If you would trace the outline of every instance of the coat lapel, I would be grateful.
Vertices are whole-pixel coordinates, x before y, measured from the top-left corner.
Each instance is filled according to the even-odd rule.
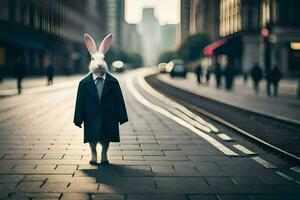
[[[101,96],[102,99],[106,94],[108,94],[113,84],[112,85],[113,80],[110,74],[108,73],[107,72],[106,77],[104,84],[103,89]]]
[[[87,78],[87,81],[88,87],[87,87],[89,92],[93,95],[98,98],[97,89],[95,83],[93,79],[93,75],[94,74],[90,73]]]

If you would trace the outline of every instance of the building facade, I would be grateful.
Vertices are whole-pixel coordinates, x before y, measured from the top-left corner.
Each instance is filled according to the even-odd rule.
[[[231,47],[227,49],[232,52],[227,53],[234,60],[241,72],[249,72],[254,64],[258,63],[266,69],[266,70],[276,65],[280,68],[284,75],[291,76],[300,72],[300,57],[299,52],[300,48],[297,47],[300,41],[300,24],[299,20],[300,15],[298,10],[300,7],[300,1],[294,0],[253,0],[249,1],[245,0],[221,0],[220,5],[220,37],[227,39],[228,44],[233,37],[237,39],[241,46],[239,47],[240,53],[234,53]],[[221,53],[226,54],[226,49],[225,47]],[[269,55],[266,55],[266,51],[270,51]]]
[[[213,43],[204,49],[204,55],[215,58],[225,56],[226,63],[230,62],[240,73],[248,73],[256,62],[264,68],[271,68],[276,65],[282,70],[283,74],[289,76],[299,74],[300,70],[300,52],[300,36],[299,15],[300,1],[294,0],[189,0],[185,1],[181,0],[181,20],[181,43],[186,36],[198,33],[204,33],[209,36]],[[189,14],[189,21],[185,20]],[[270,55],[265,55],[268,50]],[[219,59],[211,59],[215,62]]]
[[[40,75],[44,74],[46,65],[50,63],[55,67],[56,74],[68,74],[78,72],[87,71],[89,59],[83,40],[83,33],[88,32],[98,40],[104,36],[107,32],[105,0],[86,0],[82,1],[62,0],[44,0],[42,3],[38,0],[0,0],[0,58],[1,74],[8,76],[13,75],[13,71],[16,60],[19,56],[26,67],[27,75]]]
[[[189,34],[201,33],[206,34],[207,34],[212,41],[219,39],[220,35],[219,34],[219,29],[220,25],[219,24],[220,0],[190,0],[190,19]]]
[[[190,26],[190,0],[181,0],[180,11],[180,28],[179,32],[180,34],[179,39],[180,37],[180,42],[182,42],[188,37],[190,33],[189,34]]]
[[[118,49],[123,49],[125,46],[123,42],[124,41],[122,38],[123,27],[125,22],[124,17],[124,0],[108,0],[106,1],[107,19],[107,26],[108,32],[112,34],[113,36],[113,38],[112,47]]]

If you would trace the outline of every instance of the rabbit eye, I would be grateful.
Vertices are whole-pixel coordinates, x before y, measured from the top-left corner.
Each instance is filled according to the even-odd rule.
[[[91,56],[91,60],[94,60],[93,56],[92,58]]]

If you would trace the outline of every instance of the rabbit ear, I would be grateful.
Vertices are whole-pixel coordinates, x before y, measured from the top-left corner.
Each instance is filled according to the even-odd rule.
[[[105,54],[109,49],[111,44],[112,36],[112,34],[110,34],[106,36],[101,43],[100,47],[99,48],[98,52]]]
[[[94,40],[90,35],[86,33],[85,35],[84,33],[84,38],[86,45],[87,48],[91,55],[95,54],[97,51],[96,45]]]

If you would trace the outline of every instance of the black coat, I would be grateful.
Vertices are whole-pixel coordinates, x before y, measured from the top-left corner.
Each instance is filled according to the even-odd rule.
[[[84,143],[88,142],[101,141],[120,142],[119,131],[119,123],[121,124],[127,122],[128,120],[126,109],[121,89],[118,82],[116,78],[111,75],[107,73],[103,89],[101,96],[101,102],[98,97],[96,86],[94,82],[92,72],[80,81],[78,88],[75,110],[74,120],[73,122],[78,125],[84,123]]]

